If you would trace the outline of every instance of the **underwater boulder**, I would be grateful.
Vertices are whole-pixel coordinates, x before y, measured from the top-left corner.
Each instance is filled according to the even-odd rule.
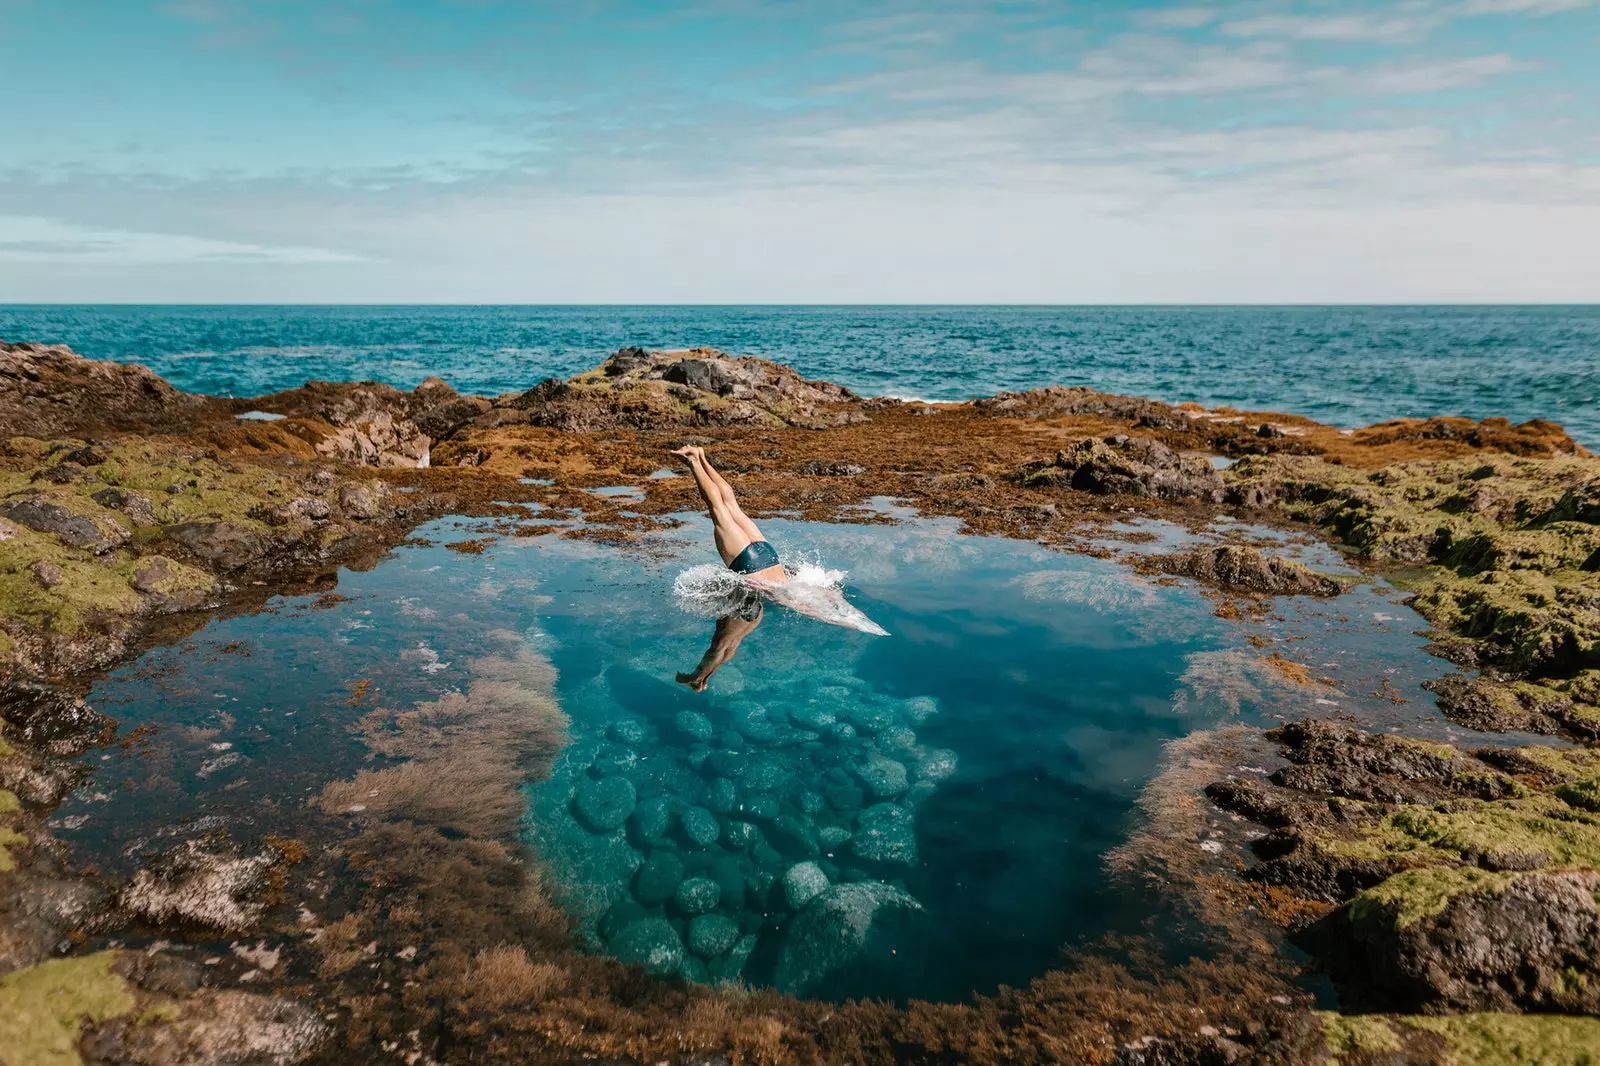
[[[902,726],[892,726],[882,731],[875,739],[880,749],[888,753],[909,752],[916,745],[916,736],[913,730]]]
[[[906,768],[901,763],[878,754],[872,754],[856,765],[856,773],[865,788],[874,796],[881,799],[893,798],[906,791],[909,784]]]
[[[736,850],[746,850],[754,846],[762,837],[757,827],[748,822],[739,820],[729,820],[723,828],[722,839],[725,845]]]
[[[680,817],[680,823],[685,839],[696,847],[705,848],[716,842],[721,834],[722,828],[715,815],[704,807],[694,806],[685,810]]]
[[[910,811],[891,803],[879,803],[861,812],[851,843],[851,850],[857,857],[870,862],[913,865],[918,861],[914,820]]]
[[[768,755],[751,759],[746,765],[742,779],[744,785],[751,792],[766,792],[775,790],[783,786],[792,775],[791,769],[780,759]]]
[[[574,814],[593,832],[606,833],[621,827],[633,812],[636,804],[637,794],[634,784],[623,776],[609,776],[599,780],[588,779],[581,782],[574,794],[572,805]]]
[[[673,897],[684,875],[684,865],[677,855],[668,851],[656,851],[638,868],[633,881],[633,896],[641,903],[648,906],[662,903]]]
[[[721,894],[720,901],[723,906],[736,912],[744,907],[746,890],[745,866],[737,857],[725,855],[713,861],[707,872],[709,877],[718,884]]]
[[[664,796],[656,796],[639,802],[627,820],[628,834],[636,843],[647,844],[656,843],[665,837],[670,829],[672,816],[670,801]]]
[[[826,851],[831,851],[841,847],[852,839],[852,835],[849,830],[841,826],[824,826],[818,830],[817,836],[820,847]]]
[[[671,976],[681,971],[686,961],[686,952],[678,933],[667,920],[659,918],[647,918],[631,924],[621,931],[608,945],[610,952],[622,962],[639,965],[656,976]]]
[[[701,914],[689,923],[687,937],[689,950],[703,958],[712,959],[724,954],[734,947],[739,938],[739,926],[733,919],[719,914]]]
[[[709,781],[701,791],[699,798],[701,806],[719,815],[725,815],[733,809],[737,799],[736,787],[731,779],[718,777]]]
[[[794,865],[784,874],[783,883],[785,897],[791,909],[798,911],[813,899],[825,892],[830,886],[830,880],[816,862],[809,861]]]
[[[697,711],[681,711],[674,717],[674,724],[678,730],[691,739],[704,742],[709,740],[714,734],[715,730],[709,718]]]
[[[901,706],[901,712],[911,723],[919,725],[938,713],[938,707],[936,702],[932,697],[920,696],[906,700]]]
[[[801,996],[817,995],[842,996],[869,994],[900,983],[915,966],[916,950],[926,939],[926,915],[920,903],[905,892],[882,882],[866,882],[833,886],[812,899],[789,924],[780,947],[773,982],[783,992]]]
[[[817,844],[809,826],[798,818],[791,815],[782,815],[773,821],[767,831],[767,838],[774,848],[781,853],[793,856],[814,857],[818,852]]]
[[[648,731],[644,724],[636,719],[622,719],[611,723],[606,730],[607,735],[612,741],[629,746],[637,746],[645,742],[648,737]]]
[[[686,879],[679,884],[674,895],[674,902],[680,910],[689,915],[702,915],[716,908],[721,896],[721,888],[717,881],[706,877],[694,877]]]

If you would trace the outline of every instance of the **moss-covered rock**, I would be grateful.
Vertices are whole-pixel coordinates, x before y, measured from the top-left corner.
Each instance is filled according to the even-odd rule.
[[[31,1066],[68,1066],[83,1062],[76,1046],[84,1025],[103,1022],[134,1010],[136,999],[127,981],[112,969],[118,953],[109,951],[76,958],[52,960],[0,977],[0,1062]]]

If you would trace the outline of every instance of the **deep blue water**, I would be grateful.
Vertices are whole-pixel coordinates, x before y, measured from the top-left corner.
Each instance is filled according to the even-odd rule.
[[[407,544],[370,571],[340,573],[337,602],[279,598],[268,612],[217,620],[181,645],[150,651],[97,684],[90,702],[127,723],[156,727],[140,744],[83,757],[97,772],[52,818],[82,860],[124,876],[143,855],[166,846],[177,822],[250,841],[269,831],[295,833],[324,784],[376,766],[354,725],[375,706],[402,712],[452,692],[477,693],[532,675],[504,667],[507,656],[553,667],[553,694],[572,725],[549,778],[530,782],[523,834],[550,869],[588,944],[696,981],[736,977],[822,997],[864,993],[952,998],[1024,981],[1052,965],[1062,946],[1142,926],[1160,904],[1135,886],[1109,878],[1103,859],[1138,825],[1138,796],[1159,769],[1166,742],[1217,723],[1340,711],[1395,729],[1449,734],[1419,683],[1449,668],[1423,652],[1419,617],[1366,584],[1327,605],[1286,598],[1263,628],[1223,621],[1194,588],[1150,583],[1115,561],[1054,552],[1024,541],[959,535],[953,521],[906,518],[894,525],[832,525],[772,520],[763,529],[785,553],[847,570],[849,596],[893,635],[870,637],[772,607],[702,694],[675,683],[707,646],[715,621],[683,610],[672,592],[676,575],[714,558],[706,521],[696,514],[642,555],[552,533],[499,541],[481,556]],[[1334,684],[1309,691],[1284,681],[1247,638],[1266,634]],[[827,881],[828,904],[791,900],[784,879],[806,861]],[[621,792],[631,818],[595,825],[580,800]],[[444,543],[472,534],[475,524],[444,519],[419,531]],[[1385,679],[1411,702],[1396,706],[1379,689]],[[1338,567],[1325,548],[1313,563]]]
[[[435,373],[463,391],[489,394],[524,389],[545,377],[586,370],[623,344],[678,348],[705,344],[737,354],[762,355],[866,393],[954,400],[1057,383],[1164,399],[1296,412],[1339,425],[1362,425],[1393,417],[1444,414],[1557,419],[1588,447],[1600,447],[1600,307],[1207,307],[1192,308],[802,307],[274,307],[0,306],[0,338],[67,343],[86,355],[143,362],[185,389],[246,396],[297,386],[307,379],[376,379],[407,388]]]

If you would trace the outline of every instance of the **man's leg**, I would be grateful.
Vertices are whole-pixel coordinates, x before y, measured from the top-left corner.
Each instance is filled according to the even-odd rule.
[[[689,463],[697,486],[707,504],[714,527],[714,538],[717,549],[725,564],[730,564],[754,538],[747,533],[738,519],[743,517],[732,497],[731,490],[726,491],[709,467],[699,449],[687,449],[682,453]]]
[[[713,480],[721,492],[724,505],[728,508],[730,520],[736,522],[749,540],[753,541],[765,539],[753,522],[744,513],[738,503],[732,487],[710,463],[701,449],[697,449],[700,460],[709,478]]]

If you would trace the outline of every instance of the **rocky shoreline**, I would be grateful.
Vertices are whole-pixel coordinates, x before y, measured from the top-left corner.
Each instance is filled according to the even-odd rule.
[[[592,1055],[654,1061],[722,1055],[741,1061],[1575,1062],[1600,1043],[1600,758],[1586,748],[1600,739],[1600,464],[1552,423],[1434,418],[1343,431],[1291,415],[1215,410],[1057,387],[951,405],[868,399],[760,359],[624,348],[597,370],[498,398],[461,396],[435,378],[408,392],[370,383],[320,384],[247,400],[190,396],[144,370],[34,344],[0,344],[0,1008],[0,1062],[559,1061]],[[1326,539],[1412,594],[1440,653],[1462,669],[1435,685],[1442,713],[1473,730],[1544,733],[1567,746],[1426,746],[1315,718],[1227,742],[1270,752],[1281,765],[1263,780],[1223,755],[1173,793],[1259,829],[1235,874],[1174,886],[1175,907],[1231,918],[1211,934],[1210,955],[1174,964],[1133,943],[1074,958],[1023,988],[961,1004],[816,1003],[715,986],[686,986],[577,951],[531,857],[510,843],[525,781],[561,746],[564,724],[540,662],[512,645],[485,656],[464,703],[369,722],[370,744],[390,760],[381,810],[348,801],[371,781],[330,782],[318,802],[261,840],[192,833],[121,883],[78,869],[43,821],[86,774],[71,758],[136,732],[83,703],[90,681],[115,661],[286,591],[332,591],[338,566],[366,568],[425,520],[449,514],[483,517],[509,535],[539,512],[584,520],[568,533],[628,546],[698,504],[684,478],[651,480],[669,448],[688,440],[712,450],[750,512],[849,522],[882,520],[864,505],[884,495],[982,532],[1107,556],[1108,530],[1145,515],[1200,528],[1221,514]],[[1227,618],[1278,595],[1338,596],[1345,584],[1243,538],[1125,560],[1148,574],[1205,585]],[[1247,941],[1285,934],[1337,983],[1345,1014],[1312,1011],[1291,964]],[[453,804],[407,784],[424,772],[470,783]],[[337,883],[339,917],[305,893]],[[587,489],[639,484],[643,498],[611,499]]]

